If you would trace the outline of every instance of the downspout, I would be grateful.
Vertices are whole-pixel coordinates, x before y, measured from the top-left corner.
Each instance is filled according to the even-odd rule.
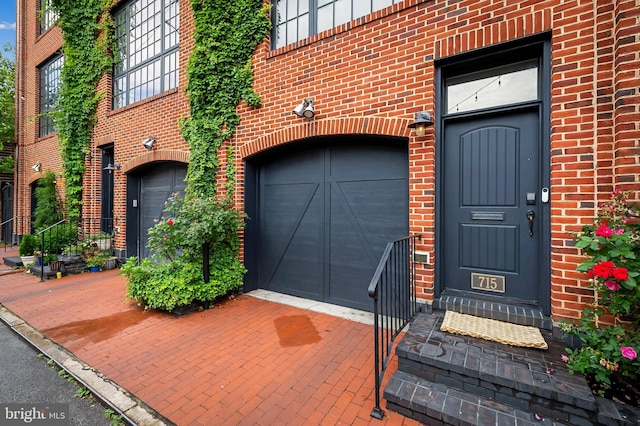
[[[23,87],[24,85],[22,68],[25,62],[23,57],[24,53],[22,46],[24,38],[23,29],[24,26],[22,21],[23,15],[23,2],[26,0],[18,0],[16,3],[16,24],[15,73],[14,77],[16,90],[14,102],[15,109],[14,130],[15,151],[14,152],[14,204],[13,217],[15,218],[19,212],[20,176],[20,168],[23,162],[21,158],[22,152],[20,145],[23,139],[20,137],[22,125],[21,105],[24,91]],[[18,223],[14,218],[13,229],[13,234],[17,236],[18,228]],[[14,242],[18,243],[17,238]]]

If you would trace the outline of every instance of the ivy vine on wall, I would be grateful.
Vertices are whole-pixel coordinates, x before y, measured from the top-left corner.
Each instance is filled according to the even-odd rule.
[[[109,12],[117,0],[85,0],[81,1],[51,0],[51,6],[58,16],[57,25],[62,29],[64,62],[61,73],[61,86],[59,90],[58,110],[53,113],[59,133],[59,139],[64,172],[67,213],[72,220],[81,217],[82,203],[82,186],[85,169],[85,156],[89,151],[98,102],[105,95],[97,90],[97,85],[102,75],[110,70],[113,63],[112,50],[113,44],[113,21]]]
[[[271,27],[268,12],[270,5],[264,4],[263,0],[191,0],[194,17],[194,47],[187,66],[188,82],[186,90],[189,97],[190,117],[182,121],[181,128],[183,136],[190,146],[190,161],[187,174],[187,196],[215,196],[217,169],[219,165],[218,152],[223,143],[233,135],[240,119],[235,109],[243,99],[249,106],[258,106],[262,101],[253,90],[252,56],[256,48],[264,39]],[[235,175],[232,159],[230,155],[227,170],[227,199],[231,202]]]
[[[236,171],[233,145],[229,144],[225,150],[222,145],[233,135],[240,120],[236,108],[243,99],[250,106],[260,106],[261,100],[253,90],[252,55],[259,43],[263,41],[271,26],[267,6],[260,0],[191,0],[194,19],[194,46],[187,67],[188,82],[186,89],[190,106],[190,116],[181,121],[182,135],[190,146],[190,160],[187,172],[187,185],[185,198],[175,197],[166,202],[162,220],[149,230],[149,245],[153,260],[143,259],[138,266],[135,258],[128,260],[121,271],[127,278],[127,296],[136,300],[147,308],[170,310],[193,301],[211,301],[241,286],[246,270],[238,258],[240,242],[238,232],[244,225],[244,216],[234,209],[233,198]],[[224,200],[218,201],[216,184],[220,162],[218,155],[226,156]],[[205,264],[209,273],[200,270]]]

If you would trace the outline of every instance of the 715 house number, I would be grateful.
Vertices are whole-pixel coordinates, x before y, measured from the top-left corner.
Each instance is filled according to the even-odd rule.
[[[505,277],[503,276],[485,274],[473,273],[471,275],[471,288],[478,290],[489,291],[503,293],[505,292]]]

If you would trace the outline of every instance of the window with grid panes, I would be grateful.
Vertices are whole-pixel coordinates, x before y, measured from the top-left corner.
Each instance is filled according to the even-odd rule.
[[[135,0],[128,3],[114,15],[117,52],[113,83],[113,108],[119,108],[147,98],[178,86],[179,12],[179,0]]]
[[[51,9],[50,0],[39,0],[39,5],[38,16],[40,28],[39,29],[41,34],[45,32],[54,25],[58,17],[56,13]]]
[[[312,35],[361,17],[373,12],[401,2],[403,0],[274,0],[273,15],[273,26],[272,47],[277,48],[302,40]]]
[[[60,83],[61,71],[64,61],[63,55],[58,55],[41,66],[39,70],[39,136],[44,136],[52,133],[56,130],[54,121],[49,113],[55,110],[58,97]]]

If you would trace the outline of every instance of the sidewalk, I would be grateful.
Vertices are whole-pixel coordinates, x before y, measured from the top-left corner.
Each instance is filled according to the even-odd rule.
[[[24,272],[5,273],[0,270],[0,303],[19,318],[14,318],[4,309],[0,315],[18,325],[23,321],[56,343],[40,340],[48,351],[78,359],[65,361],[90,379],[103,382],[106,395],[102,396],[139,424],[216,425],[417,425],[419,423],[387,410],[383,421],[369,417],[374,403],[373,354],[373,329],[371,325],[319,312],[307,302],[308,310],[255,297],[281,297],[263,292],[231,298],[210,309],[180,317],[152,311],[145,312],[134,303],[125,301],[126,282],[117,270],[82,274],[45,281]],[[387,370],[387,380],[395,368],[395,358]]]

